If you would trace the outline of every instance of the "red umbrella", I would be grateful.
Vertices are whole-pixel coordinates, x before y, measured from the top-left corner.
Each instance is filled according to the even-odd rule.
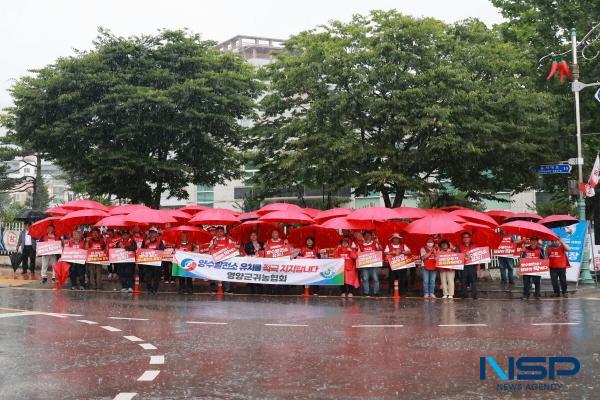
[[[241,221],[251,220],[255,220],[259,218],[259,214],[258,214],[254,211],[250,212],[248,212],[240,214],[238,217]]]
[[[73,200],[62,205],[61,207],[68,209],[76,210],[87,209],[92,209],[106,211],[110,210],[104,205],[96,201],[90,200]]]
[[[493,229],[486,225],[479,224],[475,223],[468,222],[462,226],[472,234],[472,242],[480,246],[488,246],[492,249],[497,249],[502,239],[501,235]],[[457,236],[455,244],[460,243],[461,238]]]
[[[187,221],[193,217],[188,213],[184,212],[180,210],[170,209],[163,209],[158,211],[162,213],[175,219],[179,222],[183,222]]]
[[[245,243],[249,241],[249,237],[252,232],[256,232],[258,236],[258,240],[261,242],[265,242],[271,238],[273,230],[280,230],[280,236],[284,236],[280,227],[275,224],[268,222],[257,220],[253,220],[251,221],[246,221],[239,225],[231,229],[231,236],[237,243]]]
[[[132,225],[125,220],[123,215],[113,215],[104,218],[98,221],[94,226],[97,227],[121,228],[123,228]]]
[[[201,225],[231,225],[236,224],[241,222],[239,218],[234,213],[232,210],[230,210],[219,208],[212,208],[200,212],[195,215],[192,219],[188,221],[188,224]]]
[[[542,219],[542,217],[534,213],[530,213],[526,212],[524,213],[515,213],[504,220],[504,222],[508,222],[512,221],[521,220],[527,221],[536,222]]]
[[[413,252],[418,252],[420,248],[424,245],[428,237],[432,235],[437,234],[448,237],[451,237],[455,234],[464,231],[464,227],[455,219],[460,217],[445,213],[426,217],[415,221],[410,224],[403,230],[408,234],[406,238],[407,245],[410,247]]]
[[[123,217],[125,221],[132,225],[138,224],[139,225],[150,225],[163,226],[169,224],[177,223],[176,219],[163,213],[157,210],[151,209],[149,210],[141,210],[135,211]]]
[[[483,213],[474,210],[466,209],[457,209],[459,210],[452,211],[448,214],[459,216],[468,221],[489,226],[495,229],[498,225],[495,220],[491,217]]]
[[[206,206],[200,205],[189,205],[179,209],[181,211],[194,215],[198,213],[199,212],[204,211],[209,209],[211,208]]]
[[[438,208],[434,208],[426,210],[429,216],[430,215],[443,215],[448,214],[448,212],[442,209]]]
[[[392,234],[395,233],[399,233],[403,232],[408,223],[403,221],[387,221],[383,222],[375,223],[375,229],[376,235],[383,247],[389,241]]]
[[[162,234],[162,239],[167,242],[175,244],[179,242],[180,238],[182,232],[186,232],[188,241],[197,244],[210,242],[213,237],[210,233],[203,229],[194,226],[184,225],[179,226],[171,228],[165,230]]]
[[[513,213],[509,211],[503,210],[490,210],[485,212],[485,214],[493,218],[496,222],[500,224],[501,223],[507,218],[513,215]]]
[[[373,206],[356,210],[349,214],[346,218],[351,221],[383,221],[397,219],[401,219],[400,214],[396,210],[379,206]]]
[[[358,230],[356,231],[365,230],[374,230],[375,226],[373,222],[369,221],[350,221],[343,217],[339,217],[335,218],[332,218],[319,225],[326,228],[346,230]]]
[[[61,217],[73,211],[72,209],[66,209],[62,207],[59,206],[55,206],[45,211],[44,213],[53,216],[61,216]]]
[[[301,248],[305,246],[306,240],[308,237],[312,237],[315,242],[315,246],[319,248],[333,248],[337,246],[341,238],[335,229],[325,227],[317,225],[310,225],[293,229],[288,235],[288,242],[296,248]]]
[[[124,204],[126,205],[122,205],[116,206],[110,209],[109,214],[112,215],[124,215],[129,214],[136,211],[145,210],[150,210],[152,209],[144,205],[138,204]]]
[[[79,209],[81,210],[74,211],[62,217],[61,220],[65,225],[70,225],[74,226],[81,225],[91,225],[108,216],[108,213],[105,211],[97,209]]]
[[[325,211],[321,211],[313,217],[318,223],[322,223],[330,219],[340,217],[344,217],[350,214],[352,211],[346,208],[333,208]]]
[[[309,216],[301,211],[291,210],[286,211],[274,211],[263,215],[258,219],[267,222],[273,222],[293,224],[309,224],[314,223],[314,220]]]
[[[453,206],[447,206],[439,208],[447,212],[450,212],[458,210],[469,210],[468,208],[456,205],[451,205]]]
[[[66,281],[66,280],[69,275],[70,268],[70,264],[68,262],[62,261],[58,261],[53,267],[53,271],[55,275],[60,287],[62,287]]]
[[[308,215],[312,218],[314,219],[316,215],[318,215],[322,210],[317,209],[313,208],[306,207],[301,209],[302,211],[303,212]]]
[[[516,221],[508,222],[501,225],[499,227],[503,232],[519,235],[525,238],[537,237],[542,240],[554,240],[558,239],[557,235],[548,228],[538,223],[528,221],[518,220]]]
[[[272,212],[277,211],[299,211],[304,210],[296,204],[286,203],[272,203],[262,207],[262,208],[256,211],[257,214],[262,215]]]
[[[419,208],[406,206],[401,206],[403,207],[398,207],[394,209],[399,216],[399,218],[412,220],[422,218],[428,216],[428,212],[424,210]]]
[[[569,226],[578,223],[579,221],[578,219],[568,215],[554,215],[543,218],[537,222],[546,226],[546,227],[553,228],[558,227]]]
[[[50,217],[42,220],[38,221],[31,225],[29,229],[29,233],[33,238],[38,239],[47,233],[47,227],[52,224],[55,228],[55,234],[58,236],[62,236],[68,229],[65,225],[61,220],[61,217]]]

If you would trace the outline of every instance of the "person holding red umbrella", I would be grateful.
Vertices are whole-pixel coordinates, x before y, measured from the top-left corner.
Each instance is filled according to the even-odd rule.
[[[305,241],[305,245],[299,250],[297,257],[300,258],[308,258],[312,259],[321,258],[320,251],[318,247],[316,247],[314,237],[307,237]],[[312,291],[312,295],[319,296],[319,285],[314,285],[311,287]]]
[[[361,284],[364,296],[372,295],[376,297],[379,296],[380,287],[378,273],[378,267],[368,267],[364,268],[361,268]],[[381,247],[374,237],[372,232],[366,231],[363,235],[364,239],[357,244],[358,248],[360,252],[365,252],[380,251]],[[370,281],[372,281],[372,290],[370,293],[369,286]]]
[[[434,290],[437,272],[436,265],[436,259],[438,248],[433,236],[427,238],[425,246],[420,250],[420,254],[423,264],[423,286],[424,298],[435,298]]]
[[[390,237],[390,243],[384,248],[384,255],[392,257],[402,255],[411,255],[412,253],[411,249],[404,243],[404,239],[399,233],[395,232]],[[394,287],[394,281],[398,280],[400,294],[405,293],[407,289],[407,269],[394,270],[396,271],[390,269],[389,278],[390,295],[391,295]]]
[[[289,254],[289,246],[288,242],[280,237],[280,232],[277,228],[271,232],[271,238],[267,240],[264,247],[265,253],[266,251],[265,257],[269,257],[270,251],[287,248]]]
[[[87,269],[90,286],[90,289],[100,290],[102,286],[101,282],[102,272],[102,265],[93,263],[86,263]],[[106,249],[106,243],[102,237],[100,236],[100,232],[99,228],[93,228],[89,236],[86,240],[85,248],[89,250],[101,250]]]
[[[53,267],[58,260],[58,255],[54,254],[50,255],[42,255],[42,264],[41,271],[42,283],[47,283],[47,273],[49,266],[52,270],[52,281],[55,282],[56,278],[55,273]],[[54,225],[48,225],[46,229],[46,234],[40,237],[38,241],[39,242],[59,241],[60,239],[55,233],[55,229]]]
[[[343,237],[340,241],[340,243],[335,250],[334,254],[334,258],[344,258],[344,284],[342,288],[342,297],[353,297],[355,288],[359,288],[359,279],[358,272],[355,265],[355,260],[357,256],[355,249],[350,246],[350,239],[347,237]]]
[[[533,283],[535,287],[534,297],[538,300],[541,298],[541,276],[537,275],[523,275],[523,295],[522,300],[528,300],[530,296],[531,284]],[[523,250],[522,248],[521,258],[532,258],[545,259],[545,254],[543,250],[539,245],[539,238],[534,236],[530,238],[529,245],[523,244]]]
[[[70,267],[69,272],[70,272],[71,290],[77,290],[75,289],[84,290],[85,288],[85,264],[75,263],[70,263]],[[74,248],[85,249],[85,240],[83,239],[83,235],[80,230],[76,230],[72,232],[72,233],[70,238],[63,243],[65,247],[70,247]]]
[[[454,289],[455,270],[446,268],[437,268],[439,272],[441,285],[443,293],[443,299],[453,299],[454,295],[455,287]],[[439,247],[440,251],[452,251],[450,242],[446,239],[440,240]]]
[[[120,263],[119,274],[120,279],[122,288],[121,289],[122,292],[127,292],[132,293],[133,289],[135,270],[135,262],[129,263]],[[131,233],[127,230],[123,231],[119,241],[116,243],[116,247],[125,249],[126,251],[135,252],[137,249],[137,242],[132,238]]]
[[[513,269],[514,267],[514,258],[508,257],[498,256],[498,261],[501,277],[501,284],[505,286],[508,282],[509,285],[514,285]],[[517,249],[517,244],[518,246],[516,235],[508,234],[501,230],[502,238],[499,247],[504,248],[513,249],[513,254]]]
[[[478,298],[477,285],[477,273],[480,267],[479,264],[465,265],[461,275],[461,298],[468,298],[467,290],[467,286],[470,286],[472,299],[476,300]],[[457,247],[457,252],[465,253],[479,246],[471,242],[471,232],[465,232],[461,234],[462,242]]]
[[[549,246],[547,246],[546,251],[549,261],[549,270],[554,293],[554,297],[560,297],[561,290],[563,297],[568,297],[566,275],[566,270],[569,266],[569,261],[566,252],[570,251],[570,247],[560,240],[553,240]],[[560,286],[558,285],[560,280]]]
[[[115,248],[117,243],[120,241],[121,237],[115,233],[114,228],[107,228],[105,236],[104,234],[104,239],[106,243],[107,248]],[[117,277],[117,266],[113,264],[108,264],[108,279],[110,280]]]
[[[229,237],[225,234],[225,230],[223,226],[219,226],[215,228],[215,235],[210,244],[208,250],[211,251],[217,251],[230,246],[236,246],[236,243]],[[233,293],[230,281],[223,281],[223,291],[226,293]],[[217,288],[217,281],[211,281],[210,283],[211,291],[216,292]]]
[[[157,266],[147,265],[143,265],[144,270],[144,277],[147,289],[150,294],[156,294],[159,287],[161,271],[161,267]],[[157,228],[154,227],[149,230],[148,237],[142,244],[141,248],[146,249],[164,250],[164,245],[162,241],[159,237],[159,233]]]
[[[176,244],[175,249],[185,251],[191,252],[197,250],[197,246],[188,241],[188,236],[186,231],[182,231],[180,234],[178,243]],[[193,279],[190,277],[185,277],[179,276],[179,285],[178,294],[193,294]]]

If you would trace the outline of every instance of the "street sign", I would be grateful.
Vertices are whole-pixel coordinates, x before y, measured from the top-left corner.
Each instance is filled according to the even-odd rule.
[[[600,101],[600,89],[597,89],[599,90],[595,93],[594,97],[599,103]]]
[[[535,171],[540,175],[555,174],[567,174],[571,172],[572,166],[568,164],[553,164],[549,165],[542,165],[535,167]]]

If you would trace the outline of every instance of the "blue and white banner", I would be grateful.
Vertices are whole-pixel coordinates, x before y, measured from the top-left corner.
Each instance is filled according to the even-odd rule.
[[[572,282],[578,282],[586,239],[588,222],[584,220],[575,224],[564,227],[552,228],[552,230],[566,245],[570,247],[570,251],[566,252],[571,266],[566,272],[567,281]]]

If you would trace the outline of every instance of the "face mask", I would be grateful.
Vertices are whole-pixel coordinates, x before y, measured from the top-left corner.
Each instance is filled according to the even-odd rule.
[[[427,244],[428,249],[429,248],[433,248],[434,244],[435,243],[430,242],[428,243]]]

